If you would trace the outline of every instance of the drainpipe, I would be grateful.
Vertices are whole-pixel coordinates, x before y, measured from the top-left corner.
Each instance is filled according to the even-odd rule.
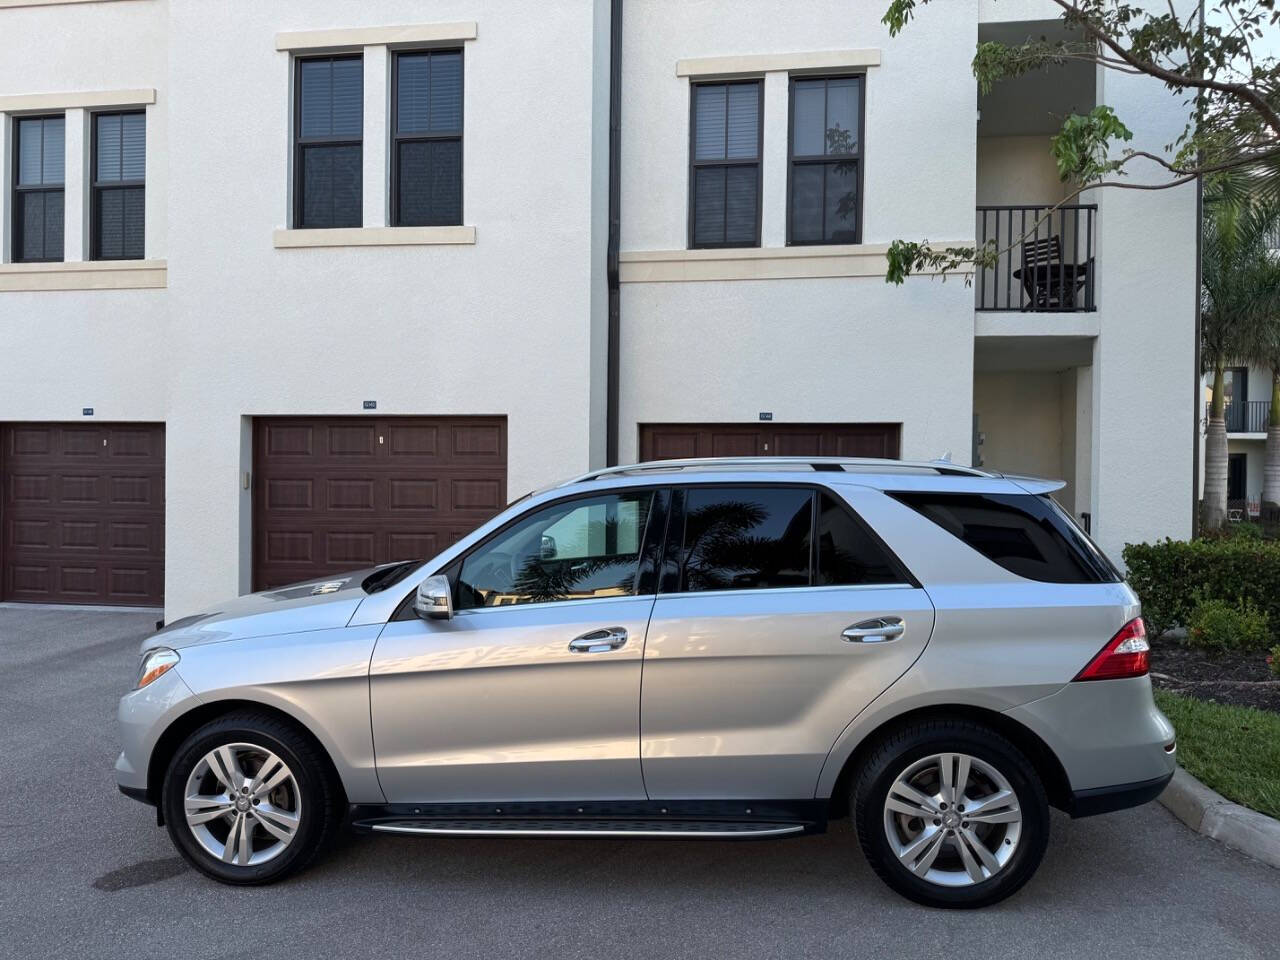
[[[619,285],[620,212],[621,69],[622,63],[623,0],[611,0],[610,79],[608,170],[609,185],[608,190],[607,288],[608,292],[606,395],[606,466],[616,466],[619,459],[620,290]]]
[[[1195,331],[1194,362],[1195,403],[1192,421],[1193,430],[1192,499],[1191,533],[1193,539],[1200,534],[1200,516],[1199,505],[1201,494],[1199,487],[1200,457],[1200,413],[1204,408],[1202,357],[1202,298],[1201,293],[1202,275],[1203,205],[1204,188],[1202,175],[1196,177],[1196,251],[1195,278]],[[1200,38],[1203,43],[1205,20],[1205,0],[1199,0],[1198,9]],[[1203,104],[1202,95],[1197,96],[1197,125],[1203,118]],[[1203,158],[1197,153],[1197,167]]]

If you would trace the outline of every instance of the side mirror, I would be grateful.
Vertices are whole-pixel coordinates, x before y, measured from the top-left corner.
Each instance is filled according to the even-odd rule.
[[[451,587],[448,577],[443,575],[432,575],[423,580],[418,587],[414,605],[415,614],[423,620],[440,619],[446,620],[451,618],[453,614]]]
[[[555,559],[557,556],[557,545],[554,537],[545,534],[541,536],[540,549],[540,559],[545,560]]]

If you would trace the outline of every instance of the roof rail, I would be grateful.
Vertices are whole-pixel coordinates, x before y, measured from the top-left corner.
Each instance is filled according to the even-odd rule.
[[[723,457],[719,458],[698,458],[652,461],[621,465],[591,471],[556,485],[560,487],[615,475],[649,471],[658,472],[722,466],[728,469],[741,466],[810,466],[814,471],[828,470],[845,466],[932,469],[941,474],[980,477],[992,477],[990,473],[943,460],[913,461],[883,458],[820,457]]]

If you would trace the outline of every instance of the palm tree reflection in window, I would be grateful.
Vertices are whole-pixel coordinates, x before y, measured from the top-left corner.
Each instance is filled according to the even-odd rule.
[[[634,591],[634,581],[638,564],[638,552],[625,554],[609,554],[564,558],[544,557],[539,553],[525,558],[516,575],[511,590],[511,599],[489,600],[488,604],[549,602],[591,597],[631,595]],[[617,544],[619,522],[615,517],[601,521],[590,521],[586,529],[588,543]]]
[[[812,499],[808,491],[797,489],[754,490],[690,490],[685,523],[685,590],[693,591],[808,585]]]

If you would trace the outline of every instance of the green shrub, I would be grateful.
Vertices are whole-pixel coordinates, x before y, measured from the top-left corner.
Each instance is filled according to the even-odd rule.
[[[1214,653],[1234,651],[1250,653],[1264,651],[1272,639],[1268,614],[1259,610],[1248,598],[1242,598],[1234,603],[1220,599],[1205,600],[1194,607],[1187,624],[1187,645]]]
[[[1272,646],[1267,660],[1271,673],[1280,679],[1280,645]]]
[[[1144,617],[1153,637],[1177,625],[1188,625],[1194,608],[1200,602],[1217,599],[1235,603],[1247,599],[1259,611],[1267,615],[1273,630],[1280,629],[1280,542],[1241,538],[1185,541],[1166,540],[1151,544],[1128,544],[1123,552],[1129,582],[1141,600]]]
[[[1231,540],[1235,539],[1252,540],[1259,540],[1264,538],[1264,529],[1260,524],[1250,521],[1244,521],[1237,523],[1229,523],[1215,531],[1205,531],[1200,535],[1205,540]]]

